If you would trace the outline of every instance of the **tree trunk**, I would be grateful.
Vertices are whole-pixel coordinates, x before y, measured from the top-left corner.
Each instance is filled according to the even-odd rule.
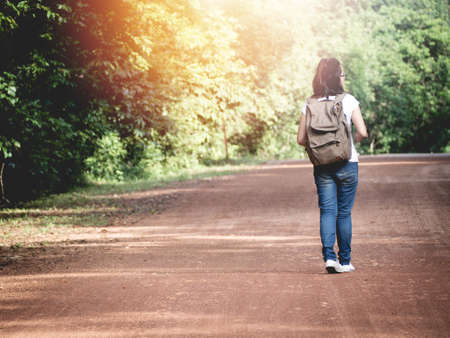
[[[6,198],[4,188],[3,175],[5,166],[5,162],[2,162],[0,172],[0,181],[1,193],[1,197],[0,204],[4,203],[2,202],[9,203],[8,199]]]

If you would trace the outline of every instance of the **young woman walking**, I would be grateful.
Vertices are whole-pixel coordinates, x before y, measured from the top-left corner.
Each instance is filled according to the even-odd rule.
[[[356,268],[351,264],[351,249],[352,227],[351,212],[355,198],[358,181],[358,154],[353,143],[358,142],[367,137],[367,130],[356,98],[346,92],[341,104],[347,122],[351,127],[352,121],[356,131],[353,138],[351,135],[351,159],[331,164],[314,166],[314,178],[317,190],[320,212],[320,231],[322,246],[322,253],[326,269],[329,273],[350,272]],[[325,58],[320,60],[312,83],[313,95],[309,100],[333,100],[338,95],[344,93],[344,85],[345,75],[343,67],[336,58]],[[300,145],[305,146],[307,141],[306,128],[306,118],[307,104],[304,105],[298,131],[297,140]],[[337,239],[339,261],[333,248]]]

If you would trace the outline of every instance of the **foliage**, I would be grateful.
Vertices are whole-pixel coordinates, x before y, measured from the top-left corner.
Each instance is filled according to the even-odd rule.
[[[450,40],[448,14],[443,1],[410,1],[403,5],[393,4],[378,7],[376,12],[381,19],[374,29],[374,37],[384,48],[383,57],[380,61],[381,82],[374,86],[376,106],[374,110],[374,118],[370,121],[379,136],[373,139],[375,145],[392,152],[407,152],[412,150],[419,152],[439,152],[444,150],[450,139],[450,131],[441,127],[450,125],[448,81],[449,77],[449,44]]]
[[[118,181],[123,180],[124,176],[123,164],[126,154],[126,150],[117,132],[110,132],[105,134],[102,138],[98,140],[96,150],[93,155],[93,156],[86,159],[87,168],[87,172],[94,177],[104,179],[111,181]]]
[[[83,174],[85,157],[94,150],[94,141],[101,129],[102,115],[91,102],[87,101],[79,86],[76,71],[67,67],[64,43],[64,38],[60,39],[58,28],[64,23],[67,7],[56,4],[47,7],[43,1],[24,1],[16,2],[6,1],[0,5],[2,15],[0,33],[5,52],[1,54],[0,69],[0,97],[2,108],[0,128],[0,141],[2,160],[6,165],[4,181],[6,194],[11,201],[33,198],[44,192],[62,191],[73,185],[81,182]]]
[[[311,80],[320,57],[335,56],[341,60],[348,75],[345,88],[358,98],[369,130],[369,140],[359,147],[361,153],[398,152],[445,152],[450,146],[448,103],[449,51],[448,5],[442,0],[408,0],[400,2],[391,0],[303,0],[248,0],[120,0],[110,1],[82,0],[7,0],[0,3],[0,37],[4,51],[0,56],[0,100],[2,108],[0,127],[0,161],[6,167],[4,178],[7,197],[12,200],[24,200],[49,192],[65,190],[82,182],[84,172],[101,179],[123,180],[129,178],[156,177],[167,171],[251,155],[263,158],[301,158],[306,155],[296,143],[296,131],[305,99],[311,94]]]

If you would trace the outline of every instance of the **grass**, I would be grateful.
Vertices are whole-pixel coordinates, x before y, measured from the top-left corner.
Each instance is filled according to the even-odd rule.
[[[203,166],[191,169],[168,171],[163,175],[145,180],[138,180],[122,182],[90,182],[87,186],[75,189],[67,193],[51,195],[25,204],[19,207],[7,209],[0,209],[0,247],[18,248],[40,246],[53,242],[60,242],[69,241],[72,234],[82,233],[110,225],[120,220],[148,213],[154,214],[160,212],[164,207],[164,203],[170,196],[162,197],[164,201],[154,197],[145,195],[145,193],[153,189],[166,186],[171,183],[192,180],[200,180],[216,176],[228,175],[251,169],[262,161],[251,159],[245,160],[211,163],[211,166]],[[137,192],[144,196],[137,198],[128,198]]]

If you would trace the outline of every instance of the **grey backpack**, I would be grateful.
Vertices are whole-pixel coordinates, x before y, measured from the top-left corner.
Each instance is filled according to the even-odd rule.
[[[341,161],[349,160],[351,155],[351,128],[348,124],[343,110],[342,103],[345,93],[335,96],[333,100],[329,97],[320,101],[314,97],[307,100],[306,115],[306,149],[310,160],[315,166],[329,164]]]

